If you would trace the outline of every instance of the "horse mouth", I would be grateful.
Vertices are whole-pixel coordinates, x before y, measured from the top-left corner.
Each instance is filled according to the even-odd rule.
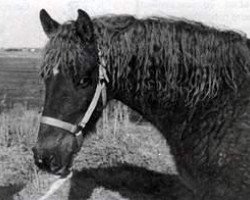
[[[65,177],[68,176],[71,171],[72,163],[73,162],[71,162],[66,165],[58,165],[52,162],[50,165],[50,167],[48,171],[50,173],[61,177]]]
[[[41,170],[49,173],[53,175],[60,176],[62,178],[63,178],[69,175],[71,171],[71,168],[66,166],[62,166],[64,167],[57,167],[43,168],[39,167]]]
[[[52,171],[50,171],[51,174],[59,176],[63,178],[69,175],[71,171],[70,168],[66,167],[63,167],[55,171],[50,170]]]
[[[71,163],[67,165],[63,166],[64,165],[59,165],[52,162],[48,164],[48,163],[41,162],[43,161],[41,159],[39,163],[39,160],[36,160],[35,163],[37,167],[41,170],[49,173],[54,175],[62,177],[62,178],[68,176],[71,171]]]

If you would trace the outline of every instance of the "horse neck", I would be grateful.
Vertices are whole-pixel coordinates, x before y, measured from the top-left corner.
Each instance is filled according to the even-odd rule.
[[[102,52],[103,59],[105,60],[107,73],[109,77],[110,81],[108,85],[108,99],[117,99],[131,108],[139,112],[144,117],[151,121],[155,125],[156,119],[160,116],[164,116],[172,109],[179,110],[175,107],[182,107],[182,102],[176,106],[176,95],[171,89],[166,87],[167,82],[165,77],[167,73],[177,73],[172,68],[164,70],[161,66],[166,64],[160,55],[166,56],[166,53],[164,49],[160,47],[162,42],[166,41],[166,38],[160,36],[158,32],[162,29],[161,24],[155,21],[145,23],[130,16],[125,16],[120,18],[113,17],[111,18],[98,18],[94,20],[95,33],[97,37],[97,42],[99,47]],[[153,37],[150,30],[154,31]],[[115,22],[122,25],[114,25]],[[174,101],[175,102],[175,106],[172,105]],[[154,51],[158,52],[156,55]],[[160,53],[158,51],[164,51]],[[174,83],[172,86],[175,87]],[[171,82],[169,77],[169,82]]]
[[[214,99],[212,104],[210,101],[199,103],[194,106],[187,106],[181,97],[175,97],[176,101],[171,101],[171,97],[164,90],[160,91],[155,88],[155,84],[162,84],[160,80],[157,82],[139,79],[147,76],[139,73],[133,65],[132,61],[138,59],[137,57],[132,57],[127,66],[121,65],[112,65],[107,66],[108,73],[111,81],[108,88],[108,98],[118,100],[139,113],[146,119],[150,121],[163,135],[167,140],[170,147],[171,151],[175,158],[176,164],[179,172],[184,178],[188,185],[194,185],[194,181],[195,177],[199,177],[199,173],[203,174],[203,171],[200,171],[200,167],[204,166],[204,162],[209,169],[209,164],[214,158],[216,161],[212,152],[217,149],[217,147],[220,143],[220,138],[216,135],[221,127],[220,123],[224,116],[228,115],[228,121],[231,122],[232,118],[229,107],[230,103],[234,97],[234,95],[226,95],[221,98]],[[123,60],[126,55],[121,54],[118,56],[113,57],[110,54],[111,59]],[[212,137],[214,137],[213,141],[214,145],[210,145]],[[214,113],[211,116],[207,113]],[[222,127],[226,128],[227,124]]]
[[[107,70],[110,80],[108,87],[108,99],[117,99],[139,113],[157,127],[167,140],[170,146],[172,154],[174,155],[177,167],[182,178],[184,178],[188,185],[193,185],[192,180],[197,179],[205,174],[214,173],[213,169],[210,168],[211,165],[218,165],[220,152],[223,152],[223,145],[219,145],[227,140],[223,139],[225,132],[231,125],[235,118],[239,118],[235,108],[240,108],[240,103],[249,98],[249,92],[233,92],[231,88],[224,83],[223,88],[218,95],[213,96],[213,93],[205,90],[202,94],[209,94],[206,99],[190,106],[183,102],[184,97],[176,95],[173,91],[177,87],[167,88],[164,82],[164,75],[156,63],[152,63],[148,60],[148,51],[143,50],[148,48],[143,48],[143,44],[138,36],[130,44],[130,46],[126,45],[121,46],[121,44],[126,44],[126,40],[131,40],[131,35],[127,34],[121,34],[119,39],[122,40],[119,47],[117,44],[110,44],[109,40],[105,40],[105,37],[99,37],[99,46],[105,46],[104,51],[107,62]],[[242,44],[243,51],[239,50],[240,57],[246,60],[249,58],[247,49]],[[237,60],[233,60],[238,70],[241,69]],[[241,74],[234,80],[242,80],[245,76]],[[138,28],[137,36],[142,34],[142,29]],[[172,75],[177,72],[171,70],[167,73]],[[235,83],[229,78],[227,83]],[[243,88],[249,88],[249,82]],[[247,93],[246,97],[238,95]],[[131,56],[131,50],[135,52]],[[241,98],[241,102],[236,100]],[[140,57],[143,53],[144,57]]]

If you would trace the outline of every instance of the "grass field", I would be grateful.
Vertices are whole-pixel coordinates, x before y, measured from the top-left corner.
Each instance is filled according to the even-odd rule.
[[[42,101],[43,87],[40,79],[38,75],[40,55],[39,53],[19,52],[8,52],[0,51],[0,112],[3,107],[12,108],[16,103],[20,103],[25,104],[26,107],[35,108],[41,105]]]
[[[128,117],[128,109],[114,101],[111,106],[115,107],[115,113],[98,122],[96,132],[91,134],[85,141],[81,150],[76,157],[73,165],[74,173],[73,177],[50,199],[83,199],[98,200],[111,199],[115,200],[136,199],[140,200],[145,199],[165,199],[169,191],[166,190],[167,186],[174,181],[176,177],[171,175],[176,173],[175,167],[165,141],[158,131],[147,123],[139,125],[131,122]],[[0,199],[21,199],[25,200],[36,199],[42,195],[48,188],[55,178],[48,174],[38,171],[33,162],[32,154],[30,150],[36,140],[40,116],[38,111],[42,101],[43,90],[40,82],[37,82],[38,78],[37,73],[38,69],[39,55],[9,55],[0,54],[0,86],[2,98],[1,100],[0,127]],[[178,189],[179,185],[170,185],[174,189]],[[33,99],[28,104],[33,106],[27,106],[27,100]],[[6,104],[13,106],[7,108]]]

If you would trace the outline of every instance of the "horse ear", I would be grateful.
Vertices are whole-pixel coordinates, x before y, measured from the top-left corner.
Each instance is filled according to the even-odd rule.
[[[51,37],[57,30],[60,25],[59,23],[52,19],[45,9],[42,9],[40,12],[40,20],[44,31],[48,37]]]
[[[78,17],[76,21],[76,28],[77,32],[80,36],[83,41],[88,41],[88,42],[92,41],[94,34],[93,24],[88,14],[84,11],[80,9],[78,9]]]

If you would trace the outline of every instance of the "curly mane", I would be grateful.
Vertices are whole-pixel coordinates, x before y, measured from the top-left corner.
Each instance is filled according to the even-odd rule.
[[[137,89],[131,92],[135,95],[143,97],[145,93],[153,92],[158,98],[165,96],[166,101],[174,101],[179,97],[185,97],[185,103],[188,105],[193,105],[197,102],[206,99],[212,99],[222,90],[228,88],[236,91],[241,81],[249,70],[250,60],[250,53],[246,43],[247,39],[245,36],[230,30],[222,31],[196,22],[161,18],[157,18],[137,19],[131,16],[106,16],[94,19],[98,41],[106,56],[108,71],[112,71],[113,87],[120,89],[131,89],[135,84]]]
[[[144,19],[137,19],[132,16],[124,15],[117,16],[105,16],[93,19],[97,42],[104,55],[112,81],[113,87],[120,90],[130,90],[130,93],[139,98],[143,98],[147,94],[151,93],[158,98],[164,99],[165,102],[172,102],[184,97],[185,105],[193,105],[200,101],[207,99],[211,99],[218,95],[222,90],[229,89],[236,91],[244,78],[249,71],[250,59],[250,53],[247,44],[247,39],[245,36],[230,30],[222,31],[196,22],[161,18],[156,17]],[[46,78],[54,68],[58,67],[59,63],[63,71],[70,71],[75,75],[79,74],[79,70],[76,66],[76,60],[80,60],[82,64],[87,57],[82,50],[82,43],[80,38],[75,33],[74,22],[67,22],[61,26],[57,33],[50,40],[44,50],[44,57],[41,69],[41,74]]]

